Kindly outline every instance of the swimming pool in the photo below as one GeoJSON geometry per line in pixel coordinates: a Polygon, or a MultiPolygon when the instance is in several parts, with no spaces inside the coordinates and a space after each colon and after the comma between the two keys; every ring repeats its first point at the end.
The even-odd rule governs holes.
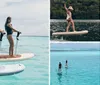
{"type": "MultiPolygon", "coordinates": [[[[11,64],[20,63],[25,65],[26,67],[24,71],[18,74],[7,76],[0,76],[0,85],[48,85],[49,79],[48,71],[49,67],[48,66],[49,62],[48,64],[49,59],[48,44],[48,37],[39,37],[27,36],[23,36],[18,39],[20,39],[18,43],[18,52],[16,53],[33,53],[36,55],[31,59],[22,61],[12,62],[0,62],[0,64],[11,64]]],[[[4,48],[5,53],[8,49],[8,44],[9,44],[6,39],[6,37],[4,37],[2,44],[2,48],[4,48]]]]}
{"type": "Polygon", "coordinates": [[[98,46],[100,46],[100,43],[88,43],[90,44],[84,43],[62,43],[64,44],[58,43],[59,44],[55,43],[51,43],[51,52],[50,57],[51,55],[50,61],[51,65],[50,70],[51,68],[50,72],[51,70],[50,78],[51,76],[50,81],[51,79],[50,84],[51,85],[100,85],[99,80],[100,82],[100,55],[99,51],[98,46]],[[62,67],[62,75],[57,75],[58,63],[61,62],[63,66],[62,67]],[[65,62],[67,58],[68,62],[68,69],[65,68],[65,62]]]}

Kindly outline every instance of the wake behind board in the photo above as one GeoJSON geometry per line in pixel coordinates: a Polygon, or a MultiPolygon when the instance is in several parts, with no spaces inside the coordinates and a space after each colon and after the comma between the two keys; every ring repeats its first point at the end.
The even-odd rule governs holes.
{"type": "Polygon", "coordinates": [[[9,61],[14,61],[25,60],[33,57],[35,55],[31,53],[25,53],[23,54],[17,55],[14,57],[9,57],[9,55],[1,54],[0,55],[0,62],[9,61]]]}
{"type": "Polygon", "coordinates": [[[18,73],[22,72],[25,68],[26,67],[22,64],[13,64],[9,65],[0,65],[0,76],[9,75],[17,74],[18,73]]]}
{"type": "Polygon", "coordinates": [[[54,36],[59,35],[78,35],[87,34],[88,32],[88,30],[83,30],[85,31],[81,31],[69,32],[56,32],[51,35],[56,35],[54,36]]]}

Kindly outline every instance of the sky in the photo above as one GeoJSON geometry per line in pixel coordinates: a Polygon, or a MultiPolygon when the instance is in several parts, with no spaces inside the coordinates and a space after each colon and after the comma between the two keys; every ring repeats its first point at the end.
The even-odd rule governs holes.
{"type": "Polygon", "coordinates": [[[15,28],[20,31],[21,31],[23,35],[31,35],[44,36],[48,36],[49,32],[48,34],[49,30],[48,32],[49,28],[49,13],[50,15],[49,10],[49,0],[2,0],[0,3],[0,29],[4,29],[4,24],[6,20],[6,19],[8,16],[12,17],[12,22],[13,28],[15,28]]]}

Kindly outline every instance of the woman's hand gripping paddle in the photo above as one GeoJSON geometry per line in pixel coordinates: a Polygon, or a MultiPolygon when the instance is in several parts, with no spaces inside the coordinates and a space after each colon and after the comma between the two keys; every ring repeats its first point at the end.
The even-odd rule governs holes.
{"type": "Polygon", "coordinates": [[[0,48],[1,50],[2,39],[5,34],[6,33],[1,33],[0,36],[0,48]]]}

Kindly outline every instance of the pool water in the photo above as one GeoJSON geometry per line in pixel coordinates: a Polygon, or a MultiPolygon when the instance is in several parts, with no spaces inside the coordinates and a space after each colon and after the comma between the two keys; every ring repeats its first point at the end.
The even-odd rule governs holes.
{"type": "MultiPolygon", "coordinates": [[[[0,62],[0,65],[9,64],[14,64],[19,63],[24,64],[26,68],[25,69],[23,72],[16,74],[8,76],[0,76],[0,85],[48,85],[49,79],[48,69],[50,68],[48,66],[49,62],[48,64],[49,59],[48,42],[48,37],[39,37],[27,36],[23,36],[19,38],[17,53],[33,53],[36,55],[31,59],[22,61],[10,62],[0,62]]],[[[7,41],[6,37],[4,37],[2,43],[2,47],[3,51],[0,51],[1,53],[4,52],[8,52],[8,48],[9,44],[7,41]]],[[[16,44],[16,39],[15,42],[16,44]]]]}
{"type": "MultiPolygon", "coordinates": [[[[88,51],[82,50],[82,48],[83,46],[85,50],[85,45],[81,43],[78,43],[74,45],[76,46],[72,45],[74,43],[70,43],[70,46],[68,43],[66,44],[51,44],[51,50],[50,57],[51,55],[50,61],[51,65],[50,67],[51,71],[50,78],[51,76],[50,81],[50,85],[100,85],[100,54],[99,52],[100,50],[93,50],[94,46],[93,49],[91,46],[92,51],[88,48],[86,46],[86,50],[88,51]],[[62,64],[62,75],[58,75],[57,72],[59,62],[63,63],[62,64]],[[65,68],[65,61],[68,60],[68,68],[65,68]],[[61,46],[62,45],[64,49],[64,45],[65,45],[66,51],[62,49],[61,46]],[[77,49],[79,50],[76,50],[75,52],[75,47],[79,46],[80,47],[76,48],[77,49]],[[73,49],[66,48],[67,46],[68,44],[68,47],[73,48],[73,49]],[[57,47],[58,47],[59,50],[57,50],[57,47]],[[81,50],[78,49],[79,48],[81,48],[81,50]],[[61,50],[59,49],[61,48],[61,50]],[[56,50],[54,50],[55,48],[56,50]]],[[[90,45],[95,46],[99,45],[99,43],[93,43],[95,44],[91,43],[93,44],[90,43],[90,45]]]]}

